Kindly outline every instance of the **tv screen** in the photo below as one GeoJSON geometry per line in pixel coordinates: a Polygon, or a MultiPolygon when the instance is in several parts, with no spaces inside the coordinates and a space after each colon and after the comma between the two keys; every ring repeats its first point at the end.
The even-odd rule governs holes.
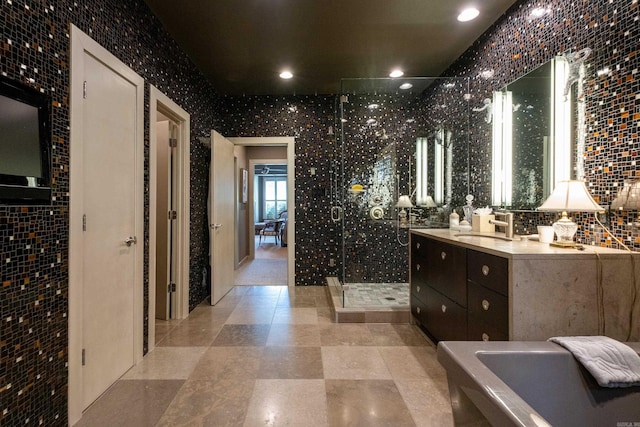
{"type": "Polygon", "coordinates": [[[49,203],[51,199],[49,113],[49,101],[48,97],[28,87],[7,79],[1,79],[0,84],[0,203],[13,204],[49,203]]]}

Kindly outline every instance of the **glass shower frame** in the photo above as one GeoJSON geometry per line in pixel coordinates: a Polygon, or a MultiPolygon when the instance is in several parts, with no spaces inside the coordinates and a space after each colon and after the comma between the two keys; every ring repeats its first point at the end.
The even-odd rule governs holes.
{"type": "MultiPolygon", "coordinates": [[[[410,229],[442,227],[453,206],[463,206],[464,196],[469,193],[469,115],[471,107],[468,78],[422,77],[402,79],[343,79],[341,94],[336,101],[336,151],[331,169],[331,184],[332,220],[337,224],[340,246],[338,261],[338,278],[341,288],[343,307],[408,307],[409,282],[408,247],[410,229]],[[416,146],[417,138],[428,138],[434,145],[438,134],[443,135],[443,129],[455,135],[452,142],[457,155],[457,159],[448,158],[449,174],[447,195],[435,209],[422,207],[406,209],[396,207],[400,195],[408,195],[415,206],[416,146]],[[410,90],[398,89],[404,83],[414,85],[410,90]],[[434,213],[439,213],[438,221],[426,221],[427,217],[434,219],[434,213]]],[[[434,182],[427,182],[427,192],[433,194],[434,182]]],[[[433,164],[428,174],[433,175],[433,164]]]]}

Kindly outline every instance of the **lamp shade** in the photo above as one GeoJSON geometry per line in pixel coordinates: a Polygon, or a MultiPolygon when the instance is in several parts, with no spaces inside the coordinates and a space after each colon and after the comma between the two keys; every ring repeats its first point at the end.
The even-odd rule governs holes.
{"type": "Polygon", "coordinates": [[[437,205],[434,201],[432,197],[433,196],[427,196],[425,202],[424,206],[428,208],[432,208],[437,207],[437,205]]]}
{"type": "Polygon", "coordinates": [[[624,210],[640,210],[640,181],[634,181],[632,182],[625,182],[623,188],[618,193],[616,197],[612,202],[609,209],[624,210]]]}
{"type": "Polygon", "coordinates": [[[410,197],[407,195],[401,195],[398,200],[396,207],[401,208],[413,208],[414,206],[411,201],[410,197]]]}
{"type": "Polygon", "coordinates": [[[558,182],[555,187],[552,193],[538,210],[543,211],[558,211],[591,212],[596,212],[604,210],[591,196],[586,187],[584,182],[580,180],[568,180],[558,182]]]}

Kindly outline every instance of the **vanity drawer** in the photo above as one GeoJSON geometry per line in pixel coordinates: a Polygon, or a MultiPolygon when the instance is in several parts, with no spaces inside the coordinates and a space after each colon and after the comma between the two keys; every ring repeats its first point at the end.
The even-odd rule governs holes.
{"type": "Polygon", "coordinates": [[[469,340],[508,340],[509,322],[508,299],[507,297],[473,282],[468,282],[468,334],[469,340]]]}
{"type": "Polygon", "coordinates": [[[467,277],[466,260],[466,249],[460,246],[456,246],[433,240],[429,240],[427,248],[427,268],[425,274],[426,284],[435,289],[445,296],[451,299],[461,306],[466,308],[467,300],[466,281],[467,277]]]}
{"type": "Polygon", "coordinates": [[[469,314],[468,325],[468,341],[509,341],[508,328],[506,329],[497,325],[493,324],[484,323],[473,316],[469,314]]]}
{"type": "Polygon", "coordinates": [[[411,294],[413,298],[418,299],[422,301],[426,301],[426,294],[425,290],[428,286],[421,282],[417,282],[412,280],[410,286],[411,290],[411,294]]]}
{"type": "Polygon", "coordinates": [[[467,266],[468,270],[468,278],[475,283],[482,285],[504,295],[508,295],[508,259],[473,250],[467,250],[468,260],[467,266]]]}
{"type": "Polygon", "coordinates": [[[429,240],[424,237],[411,234],[411,283],[418,282],[424,284],[426,280],[427,262],[427,247],[429,240]]]}
{"type": "Polygon", "coordinates": [[[426,299],[424,305],[425,312],[419,320],[436,341],[445,340],[467,340],[467,310],[432,288],[428,287],[424,290],[426,299]]]}

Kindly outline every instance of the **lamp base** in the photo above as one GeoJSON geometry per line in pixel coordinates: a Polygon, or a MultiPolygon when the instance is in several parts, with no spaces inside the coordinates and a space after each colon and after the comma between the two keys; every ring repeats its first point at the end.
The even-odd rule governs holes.
{"type": "Polygon", "coordinates": [[[574,248],[577,246],[576,242],[567,242],[559,241],[555,241],[548,244],[553,247],[568,248],[574,248]]]}

